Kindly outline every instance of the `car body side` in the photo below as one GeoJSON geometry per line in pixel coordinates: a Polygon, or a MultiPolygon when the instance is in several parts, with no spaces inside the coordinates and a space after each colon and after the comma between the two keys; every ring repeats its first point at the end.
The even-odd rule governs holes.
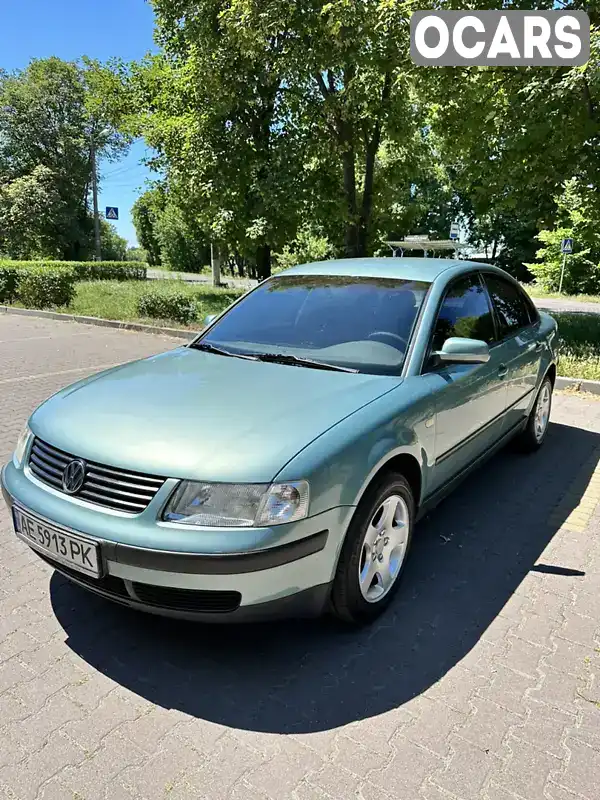
{"type": "MultiPolygon", "coordinates": [[[[441,484],[436,472],[436,416],[445,403],[444,384],[436,373],[427,373],[424,369],[432,332],[441,302],[450,284],[456,279],[476,271],[499,275],[517,285],[503,270],[467,262],[440,273],[432,283],[423,306],[404,367],[402,379],[394,389],[379,397],[327,431],[301,451],[279,473],[274,480],[283,481],[305,476],[311,486],[311,513],[320,513],[328,509],[345,506],[355,509],[376,475],[385,470],[402,470],[411,484],[417,506],[422,513],[435,499],[442,497],[462,475],[451,471],[447,485],[441,484]]],[[[542,346],[539,356],[539,365],[522,408],[521,421],[525,424],[544,376],[550,373],[554,380],[557,351],[556,322],[547,314],[541,311],[533,333],[542,346]]],[[[469,397],[466,393],[456,411],[466,419],[470,414],[469,397]]],[[[517,426],[513,429],[501,429],[492,447],[519,431],[517,426]]],[[[480,453],[475,440],[471,468],[475,467],[488,452],[480,453]]],[[[477,370],[479,365],[465,367],[466,372],[477,370]]]]}

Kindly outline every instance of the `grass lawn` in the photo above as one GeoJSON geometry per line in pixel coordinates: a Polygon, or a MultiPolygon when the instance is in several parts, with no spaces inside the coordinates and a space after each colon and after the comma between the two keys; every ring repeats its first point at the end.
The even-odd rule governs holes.
{"type": "Polygon", "coordinates": [[[558,321],[559,329],[560,352],[558,362],[558,374],[562,376],[594,380],[600,380],[600,315],[593,314],[571,313],[560,312],[551,314],[558,321]]]}
{"type": "Polygon", "coordinates": [[[193,330],[201,328],[204,316],[221,312],[244,292],[242,290],[228,289],[217,289],[211,286],[201,285],[192,285],[176,280],[163,280],[159,281],[88,281],[76,283],[76,293],[69,307],[61,307],[53,310],[79,315],[131,322],[136,322],[167,327],[186,328],[193,330]],[[172,320],[160,320],[140,317],[137,312],[136,304],[140,295],[159,288],[159,284],[161,290],[166,289],[182,293],[198,299],[198,323],[186,326],[172,320]]]}

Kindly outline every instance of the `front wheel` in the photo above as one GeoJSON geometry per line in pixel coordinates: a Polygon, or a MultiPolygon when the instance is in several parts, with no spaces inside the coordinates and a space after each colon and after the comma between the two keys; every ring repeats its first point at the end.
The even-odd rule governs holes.
{"type": "Polygon", "coordinates": [[[374,620],[388,606],[398,588],[405,565],[411,542],[415,511],[415,503],[410,486],[402,475],[394,474],[386,476],[367,492],[357,509],[348,530],[339,560],[332,591],[332,605],[335,616],[345,621],[360,624],[374,620]]]}
{"type": "Polygon", "coordinates": [[[518,448],[523,452],[534,452],[540,448],[545,438],[549,423],[552,401],[553,384],[550,378],[546,377],[543,381],[528,420],[527,425],[522,434],[518,437],[517,442],[518,448]]]}

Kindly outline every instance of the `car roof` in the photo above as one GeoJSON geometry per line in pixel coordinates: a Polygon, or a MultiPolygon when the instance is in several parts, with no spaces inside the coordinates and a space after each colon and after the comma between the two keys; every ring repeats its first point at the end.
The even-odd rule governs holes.
{"type": "Polygon", "coordinates": [[[277,277],[285,275],[324,275],[354,277],[377,277],[429,282],[433,282],[440,274],[449,270],[456,272],[465,271],[475,268],[488,268],[488,265],[464,260],[432,258],[398,257],[374,257],[370,258],[350,258],[315,262],[295,266],[280,273],[277,277]]]}

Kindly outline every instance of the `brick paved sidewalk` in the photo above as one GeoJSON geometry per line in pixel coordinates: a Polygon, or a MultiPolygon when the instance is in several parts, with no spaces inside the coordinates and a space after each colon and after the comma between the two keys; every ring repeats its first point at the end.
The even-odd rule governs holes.
{"type": "MultiPolygon", "coordinates": [[[[372,629],[344,632],[328,621],[235,628],[187,625],[136,614],[91,596],[54,574],[14,538],[6,509],[0,509],[0,795],[16,800],[128,800],[145,799],[326,800],[330,798],[373,800],[515,800],[599,800],[600,777],[600,403],[561,394],[555,398],[552,426],[542,452],[529,458],[502,452],[420,525],[402,592],[390,611],[372,629]]],[[[62,386],[104,366],[178,345],[165,338],[28,318],[0,316],[0,459],[6,461],[23,421],[39,402],[62,386]]]]}

